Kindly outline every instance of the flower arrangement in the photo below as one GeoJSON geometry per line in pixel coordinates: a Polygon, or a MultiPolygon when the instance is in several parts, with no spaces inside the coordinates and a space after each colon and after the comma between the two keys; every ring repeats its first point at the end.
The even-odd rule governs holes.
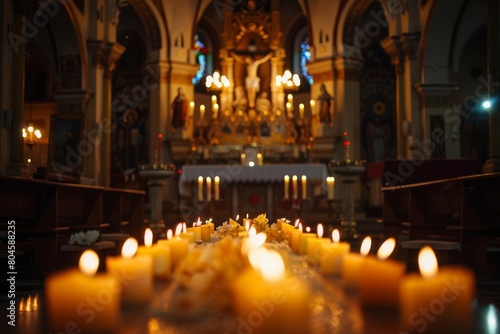
{"type": "Polygon", "coordinates": [[[75,233],[70,236],[69,244],[72,245],[91,245],[97,241],[100,235],[98,230],[90,230],[85,232],[82,231],[75,233]]]}
{"type": "Polygon", "coordinates": [[[276,223],[269,225],[269,221],[266,216],[266,214],[261,214],[253,219],[253,225],[256,229],[257,233],[262,232],[266,233],[267,236],[266,241],[269,242],[275,242],[279,243],[283,242],[287,242],[288,238],[288,232],[279,230],[276,223]]]}

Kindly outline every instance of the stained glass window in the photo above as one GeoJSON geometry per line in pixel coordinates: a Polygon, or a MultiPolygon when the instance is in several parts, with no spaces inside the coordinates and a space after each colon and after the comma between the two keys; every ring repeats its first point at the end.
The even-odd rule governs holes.
{"type": "Polygon", "coordinates": [[[192,84],[196,85],[204,78],[206,69],[206,65],[207,49],[204,43],[201,42],[197,34],[195,34],[194,39],[195,58],[200,67],[199,68],[192,80],[192,84]]]}
{"type": "Polygon", "coordinates": [[[313,77],[308,73],[307,62],[311,59],[311,55],[309,43],[307,36],[302,43],[300,45],[301,48],[300,65],[302,75],[306,78],[310,85],[314,84],[313,83],[313,77]]]}

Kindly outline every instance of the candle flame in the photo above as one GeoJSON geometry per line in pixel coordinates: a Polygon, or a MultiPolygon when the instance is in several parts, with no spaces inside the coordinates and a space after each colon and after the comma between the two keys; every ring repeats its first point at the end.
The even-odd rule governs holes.
{"type": "Polygon", "coordinates": [[[317,226],[317,234],[318,238],[322,238],[323,236],[324,229],[322,224],[320,222],[317,226]]]}
{"type": "Polygon", "coordinates": [[[167,240],[168,240],[172,239],[173,235],[173,233],[172,229],[168,229],[167,233],[166,234],[167,240]]]}
{"type": "Polygon", "coordinates": [[[246,231],[249,231],[250,227],[250,222],[249,220],[245,220],[244,225],[246,231]]]}
{"type": "Polygon", "coordinates": [[[263,277],[268,281],[272,281],[276,282],[284,278],[285,269],[284,262],[282,256],[277,251],[273,250],[269,250],[267,253],[267,258],[262,261],[260,266],[260,270],[263,277]]]}
{"type": "Polygon", "coordinates": [[[252,249],[261,247],[265,242],[267,237],[266,233],[262,232],[259,233],[248,237],[244,239],[241,250],[244,255],[248,254],[250,251],[252,249]]]}
{"type": "Polygon", "coordinates": [[[360,249],[360,254],[363,256],[365,256],[369,254],[371,247],[371,237],[368,236],[363,239],[360,249]]]}
{"type": "Polygon", "coordinates": [[[79,260],[79,267],[80,271],[89,276],[93,276],[97,271],[99,264],[99,258],[96,252],[92,250],[87,250],[82,253],[82,254],[79,260]]]}
{"type": "Polygon", "coordinates": [[[299,223],[298,226],[299,231],[302,232],[303,232],[303,227],[302,223],[299,223]]]}
{"type": "Polygon", "coordinates": [[[123,245],[121,255],[122,253],[122,257],[127,258],[132,258],[135,254],[137,250],[138,246],[138,243],[136,239],[132,237],[130,237],[125,241],[123,245]]]}
{"type": "Polygon", "coordinates": [[[182,232],[185,233],[186,233],[187,229],[187,225],[184,221],[182,224],[182,232]]]}
{"type": "Polygon", "coordinates": [[[251,226],[248,231],[249,238],[250,237],[255,236],[257,233],[256,228],[253,226],[251,226]]]}
{"type": "Polygon", "coordinates": [[[432,248],[427,245],[420,250],[418,258],[419,267],[421,274],[424,278],[432,278],[437,274],[438,270],[438,264],[437,259],[434,252],[432,248]]]}
{"type": "Polygon", "coordinates": [[[306,228],[306,232],[308,233],[312,230],[311,229],[308,225],[306,228]]]}
{"type": "Polygon", "coordinates": [[[25,298],[21,298],[19,305],[19,311],[23,311],[25,310],[24,299],[25,298]]]}
{"type": "Polygon", "coordinates": [[[150,228],[146,228],[144,235],[144,245],[149,248],[150,247],[152,246],[153,240],[153,233],[151,229],[150,228]]]}
{"type": "Polygon", "coordinates": [[[182,223],[178,223],[175,230],[175,236],[179,236],[182,231],[183,227],[182,223]]]}
{"type": "Polygon", "coordinates": [[[38,294],[37,294],[33,297],[29,294],[26,300],[22,297],[19,303],[19,308],[17,309],[21,312],[25,312],[38,311],[38,294]]]}
{"type": "Polygon", "coordinates": [[[235,221],[238,221],[239,217],[239,214],[237,214],[235,221]]]}
{"type": "Polygon", "coordinates": [[[294,227],[297,228],[298,227],[300,223],[300,219],[296,219],[295,224],[294,222],[294,227]]]}
{"type": "Polygon", "coordinates": [[[392,237],[386,240],[380,247],[377,253],[377,257],[381,260],[384,260],[388,258],[392,253],[395,248],[396,240],[392,237]]]}
{"type": "Polygon", "coordinates": [[[36,294],[33,300],[33,303],[32,308],[34,311],[38,310],[38,294],[36,294]]]}
{"type": "Polygon", "coordinates": [[[338,229],[334,229],[332,233],[332,239],[334,243],[338,243],[340,239],[340,234],[338,229]]]}

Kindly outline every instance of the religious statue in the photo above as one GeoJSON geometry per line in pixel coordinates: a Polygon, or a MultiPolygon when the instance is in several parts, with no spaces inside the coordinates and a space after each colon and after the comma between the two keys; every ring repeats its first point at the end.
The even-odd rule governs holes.
{"type": "Polygon", "coordinates": [[[248,102],[246,98],[244,89],[242,86],[239,86],[235,87],[235,98],[233,103],[233,107],[235,111],[237,111],[241,110],[245,112],[247,107],[248,102]]]}
{"type": "Polygon", "coordinates": [[[322,83],[320,87],[321,94],[317,97],[317,99],[320,103],[320,110],[319,115],[320,121],[321,123],[330,124],[332,120],[331,115],[331,111],[330,111],[333,99],[333,96],[332,96],[327,92],[326,87],[324,83],[322,83]]]}
{"type": "Polygon", "coordinates": [[[256,100],[256,108],[257,112],[262,113],[266,112],[264,111],[271,112],[272,108],[272,106],[270,100],[268,99],[268,95],[265,91],[260,93],[259,94],[256,100]]]}
{"type": "Polygon", "coordinates": [[[187,99],[182,88],[183,87],[178,87],[178,93],[176,97],[173,102],[173,110],[172,125],[175,129],[179,128],[183,128],[185,124],[187,116],[187,112],[188,106],[187,99]]]}
{"type": "Polygon", "coordinates": [[[245,83],[247,91],[248,103],[250,108],[255,108],[255,100],[257,92],[260,90],[260,79],[257,74],[257,71],[260,64],[264,63],[272,57],[273,53],[271,52],[265,56],[259,59],[254,59],[250,56],[242,57],[231,51],[231,54],[235,60],[241,63],[246,65],[246,74],[245,83]]]}

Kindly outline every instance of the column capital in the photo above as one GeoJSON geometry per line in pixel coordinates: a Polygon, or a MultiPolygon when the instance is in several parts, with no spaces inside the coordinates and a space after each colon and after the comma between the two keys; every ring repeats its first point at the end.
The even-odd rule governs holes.
{"type": "Polygon", "coordinates": [[[420,32],[416,32],[412,33],[406,33],[402,34],[401,39],[402,45],[404,52],[405,56],[408,60],[412,60],[416,59],[420,48],[420,32]]]}
{"type": "Polygon", "coordinates": [[[334,59],[334,65],[335,75],[338,79],[349,80],[353,81],[358,80],[362,69],[364,64],[362,60],[355,58],[338,57],[334,59]]]}
{"type": "Polygon", "coordinates": [[[391,60],[391,62],[395,67],[397,73],[400,74],[404,72],[404,64],[405,56],[404,51],[402,46],[402,42],[399,36],[388,36],[380,41],[381,46],[382,46],[389,56],[391,60]]]}
{"type": "Polygon", "coordinates": [[[126,47],[117,42],[109,42],[105,44],[105,49],[104,54],[103,63],[105,67],[105,76],[111,78],[112,75],[116,67],[116,63],[121,56],[125,51],[126,47]]]}
{"type": "Polygon", "coordinates": [[[180,62],[171,62],[169,70],[171,74],[171,84],[192,85],[192,79],[195,75],[198,69],[198,65],[184,63],[180,62]]]}
{"type": "Polygon", "coordinates": [[[452,103],[459,89],[458,84],[454,82],[450,82],[448,83],[440,83],[428,84],[418,83],[414,85],[415,90],[417,91],[421,98],[427,108],[429,107],[448,108],[452,103]]]}

